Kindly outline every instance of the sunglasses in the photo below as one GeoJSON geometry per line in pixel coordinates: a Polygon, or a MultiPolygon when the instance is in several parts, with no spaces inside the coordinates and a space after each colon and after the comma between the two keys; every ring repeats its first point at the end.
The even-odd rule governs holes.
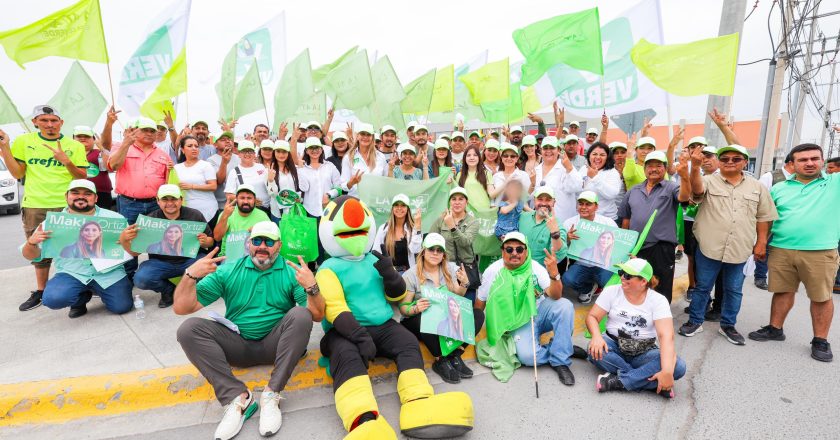
{"type": "Polygon", "coordinates": [[[276,240],[271,239],[264,237],[255,237],[251,239],[251,244],[254,246],[259,246],[264,243],[268,247],[272,247],[276,242],[276,240]]]}
{"type": "Polygon", "coordinates": [[[724,158],[722,157],[718,159],[720,160],[719,161],[723,163],[733,163],[735,164],[743,162],[745,159],[742,157],[728,157],[724,158]]]}
{"type": "Polygon", "coordinates": [[[633,275],[630,274],[622,270],[619,270],[617,273],[622,279],[629,280],[635,277],[636,278],[641,278],[641,277],[633,275]]]}
{"type": "Polygon", "coordinates": [[[505,252],[509,254],[521,254],[525,252],[526,248],[523,246],[517,246],[515,247],[511,246],[506,246],[508,247],[504,247],[505,252]]]}
{"type": "Polygon", "coordinates": [[[433,246],[435,247],[428,248],[427,251],[433,254],[442,254],[446,251],[443,248],[438,246],[433,246]]]}
{"type": "Polygon", "coordinates": [[[505,159],[518,159],[519,156],[517,155],[502,155],[502,158],[505,159]]]}

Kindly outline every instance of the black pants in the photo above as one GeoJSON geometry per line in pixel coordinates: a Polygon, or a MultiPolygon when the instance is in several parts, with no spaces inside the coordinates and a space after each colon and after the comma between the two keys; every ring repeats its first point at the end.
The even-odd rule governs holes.
{"type": "MultiPolygon", "coordinates": [[[[424,369],[424,364],[418,341],[406,328],[391,319],[379,326],[365,326],[377,348],[376,356],[394,360],[397,366],[398,374],[409,369],[424,369]]],[[[330,369],[334,382],[334,390],[338,390],[345,382],[351,378],[368,374],[366,363],[362,358],[357,345],[344,337],[334,328],[328,331],[321,341],[320,346],[322,353],[330,359],[330,369]]]]}
{"type": "Polygon", "coordinates": [[[114,210],[115,206],[115,202],[110,192],[97,192],[97,200],[96,205],[103,209],[114,210]]]}
{"type": "MultiPolygon", "coordinates": [[[[401,322],[416,338],[424,343],[432,355],[437,358],[442,356],[440,345],[439,335],[435,334],[422,333],[420,330],[421,326],[421,313],[404,319],[401,322]]],[[[483,311],[477,309],[473,309],[474,316],[475,334],[477,335],[482,327],[485,319],[483,311]]],[[[451,356],[460,356],[469,344],[465,343],[463,345],[452,352],[451,356]]]]}
{"type": "Polygon", "coordinates": [[[637,257],[647,260],[651,265],[653,270],[653,274],[658,278],[659,282],[655,290],[667,298],[670,304],[672,296],[675,261],[675,254],[676,244],[667,242],[657,242],[654,245],[644,248],[638,252],[637,257]]]}

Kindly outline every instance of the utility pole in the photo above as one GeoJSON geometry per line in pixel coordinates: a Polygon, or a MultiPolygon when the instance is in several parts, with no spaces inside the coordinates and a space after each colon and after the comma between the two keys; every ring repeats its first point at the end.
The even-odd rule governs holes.
{"type": "MultiPolygon", "coordinates": [[[[722,7],[718,36],[728,35],[734,33],[739,33],[739,54],[740,52],[740,45],[743,40],[743,27],[746,11],[746,6],[747,0],[724,0],[722,7]]],[[[723,135],[714,123],[706,115],[704,130],[704,134],[709,145],[720,147],[725,146],[725,141],[723,135]]],[[[715,108],[724,113],[728,114],[731,110],[731,106],[732,96],[727,96],[708,95],[707,114],[715,108]]]]}
{"type": "MultiPolygon", "coordinates": [[[[821,2],[817,2],[813,8],[813,12],[810,22],[810,28],[807,46],[805,50],[804,68],[802,77],[796,82],[794,91],[793,100],[794,106],[791,111],[791,115],[794,121],[790,126],[787,133],[786,141],[783,147],[785,151],[788,151],[794,146],[799,144],[805,108],[806,96],[812,92],[806,72],[810,72],[812,65],[812,59],[815,29],[817,22],[818,9],[821,2]]],[[[801,16],[800,21],[806,18],[801,16]]]]}
{"type": "Polygon", "coordinates": [[[781,31],[781,41],[779,49],[774,55],[769,64],[767,86],[761,122],[759,145],[757,147],[756,175],[760,175],[772,169],[772,165],[777,133],[777,127],[780,103],[788,57],[790,56],[790,49],[788,43],[788,38],[792,21],[793,0],[789,0],[787,4],[782,0],[778,3],[787,24],[781,31]]]}
{"type": "MultiPolygon", "coordinates": [[[[831,72],[825,107],[824,120],[824,125],[823,127],[819,145],[825,149],[825,141],[826,133],[834,129],[830,126],[831,108],[831,102],[834,85],[836,81],[835,72],[836,74],[837,59],[832,64],[831,72]]],[[[831,154],[831,148],[828,148],[828,153],[831,154]]]]}

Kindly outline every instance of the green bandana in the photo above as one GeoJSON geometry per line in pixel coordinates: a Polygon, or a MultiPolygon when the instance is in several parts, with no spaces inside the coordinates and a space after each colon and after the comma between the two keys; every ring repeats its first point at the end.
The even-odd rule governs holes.
{"type": "Polygon", "coordinates": [[[490,345],[495,345],[504,333],[514,330],[529,322],[531,317],[536,315],[536,298],[534,294],[533,275],[530,253],[526,250],[527,258],[521,266],[513,270],[502,268],[499,272],[490,289],[486,306],[486,320],[487,338],[490,345]]]}

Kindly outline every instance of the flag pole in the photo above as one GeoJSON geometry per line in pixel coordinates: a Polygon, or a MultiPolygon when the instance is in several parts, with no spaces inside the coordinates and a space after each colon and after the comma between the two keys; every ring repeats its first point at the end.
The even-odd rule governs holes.
{"type": "Polygon", "coordinates": [[[256,57],[254,57],[254,65],[257,69],[258,77],[258,83],[260,88],[262,100],[263,100],[264,111],[266,119],[266,125],[271,126],[271,122],[270,121],[266,103],[264,91],[262,83],[262,79],[260,73],[256,57]]]}
{"type": "Polygon", "coordinates": [[[97,8],[99,15],[100,26],[102,30],[103,36],[102,40],[103,44],[103,48],[105,52],[106,56],[106,66],[108,78],[112,106],[116,105],[115,104],[115,95],[113,85],[112,75],[110,67],[110,58],[108,52],[107,45],[105,37],[104,25],[102,20],[101,11],[101,5],[99,1],[100,0],[96,0],[97,4],[97,8]]]}
{"type": "Polygon", "coordinates": [[[535,330],[534,318],[532,314],[530,320],[532,335],[533,362],[534,368],[534,376],[535,384],[536,398],[539,398],[538,375],[537,368],[537,359],[536,340],[538,336],[535,330]]]}

